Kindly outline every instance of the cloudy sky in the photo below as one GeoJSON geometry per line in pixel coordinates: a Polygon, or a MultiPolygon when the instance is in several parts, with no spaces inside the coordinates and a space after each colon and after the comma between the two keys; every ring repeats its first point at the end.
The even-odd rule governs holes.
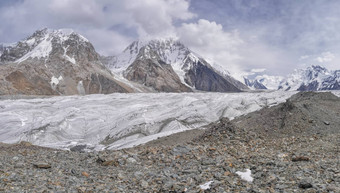
{"type": "Polygon", "coordinates": [[[331,69],[340,69],[340,1],[335,0],[220,0],[64,0],[0,0],[0,42],[7,43],[15,42],[28,36],[38,29],[47,27],[52,29],[71,28],[88,38],[94,45],[97,51],[104,55],[117,55],[134,40],[141,38],[153,38],[176,37],[194,51],[213,63],[217,63],[223,66],[235,75],[243,75],[262,72],[271,75],[284,75],[296,68],[303,68],[309,65],[322,65],[331,69]]]}

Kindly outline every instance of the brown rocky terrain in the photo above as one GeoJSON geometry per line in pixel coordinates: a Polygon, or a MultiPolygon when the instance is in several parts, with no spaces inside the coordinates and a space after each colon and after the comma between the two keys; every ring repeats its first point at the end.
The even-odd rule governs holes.
{"type": "Polygon", "coordinates": [[[189,131],[134,148],[115,151],[87,152],[80,152],[75,148],[70,151],[56,150],[34,146],[25,142],[13,145],[0,144],[0,191],[5,192],[335,192],[340,192],[340,164],[339,157],[340,153],[339,112],[339,98],[329,93],[298,93],[282,104],[261,110],[232,120],[224,119],[212,124],[204,131],[189,131]],[[236,173],[250,169],[253,180],[245,180],[236,173]]]}

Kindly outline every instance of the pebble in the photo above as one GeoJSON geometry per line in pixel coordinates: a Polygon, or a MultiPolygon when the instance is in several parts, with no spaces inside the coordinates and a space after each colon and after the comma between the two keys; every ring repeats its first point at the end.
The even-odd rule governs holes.
{"type": "Polygon", "coordinates": [[[324,121],[325,126],[326,125],[330,125],[330,122],[326,121],[324,121]]]}
{"type": "Polygon", "coordinates": [[[47,169],[51,168],[51,165],[47,163],[37,163],[32,165],[36,168],[43,169],[47,169]]]}
{"type": "Polygon", "coordinates": [[[299,188],[304,189],[312,188],[314,186],[309,182],[307,181],[309,180],[302,180],[299,184],[299,188]]]}

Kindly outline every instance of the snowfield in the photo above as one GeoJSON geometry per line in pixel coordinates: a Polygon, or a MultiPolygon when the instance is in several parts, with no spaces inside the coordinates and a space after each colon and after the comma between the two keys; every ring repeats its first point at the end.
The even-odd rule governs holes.
{"type": "MultiPolygon", "coordinates": [[[[77,145],[86,145],[88,150],[118,149],[131,147],[165,136],[178,132],[202,127],[223,117],[233,118],[259,109],[266,106],[271,106],[283,102],[296,92],[274,91],[276,92],[246,93],[162,93],[115,94],[105,95],[67,96],[34,99],[0,100],[0,142],[9,143],[16,143],[20,141],[28,141],[36,145],[64,149],[68,149],[77,145]]],[[[335,92],[339,97],[340,92],[335,92]]]]}

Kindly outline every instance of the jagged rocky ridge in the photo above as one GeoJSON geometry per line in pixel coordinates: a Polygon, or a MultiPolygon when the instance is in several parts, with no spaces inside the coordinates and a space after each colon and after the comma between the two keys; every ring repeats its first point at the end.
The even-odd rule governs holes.
{"type": "Polygon", "coordinates": [[[212,66],[203,59],[180,42],[173,39],[158,39],[160,40],[136,41],[134,42],[125,49],[121,54],[116,57],[106,57],[102,59],[103,62],[113,73],[118,74],[129,80],[151,86],[153,88],[158,91],[187,91],[194,90],[220,92],[231,92],[240,91],[244,89],[248,89],[244,84],[236,80],[229,75],[229,73],[218,66],[212,66]],[[157,85],[151,85],[147,82],[154,77],[159,77],[157,85]],[[145,70],[145,68],[140,68],[141,62],[148,65],[148,70],[152,66],[151,71],[145,70]],[[173,77],[173,81],[170,85],[166,82],[167,78],[165,75],[173,77]],[[163,73],[163,67],[167,68],[167,73],[163,73]],[[138,74],[138,76],[131,76],[131,74],[138,74]],[[162,71],[155,71],[157,68],[162,71]]]}

